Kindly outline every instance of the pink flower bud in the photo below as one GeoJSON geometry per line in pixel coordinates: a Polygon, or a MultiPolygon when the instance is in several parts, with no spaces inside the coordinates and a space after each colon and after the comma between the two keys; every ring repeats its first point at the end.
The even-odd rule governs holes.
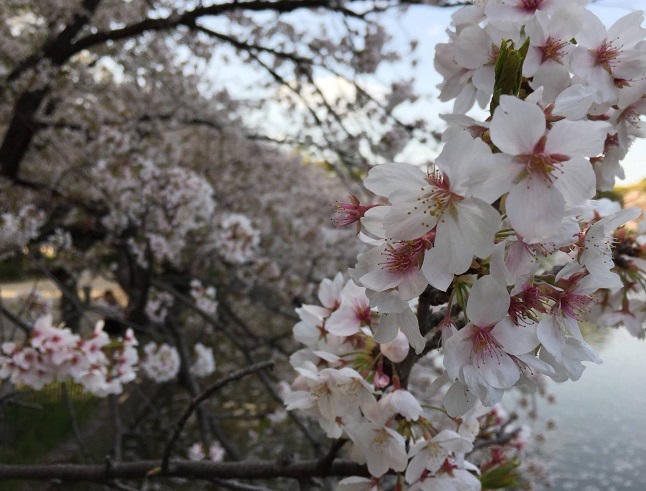
{"type": "Polygon", "coordinates": [[[398,363],[404,360],[408,354],[410,345],[406,336],[401,332],[400,330],[394,340],[380,345],[380,349],[383,355],[393,362],[398,363]]]}

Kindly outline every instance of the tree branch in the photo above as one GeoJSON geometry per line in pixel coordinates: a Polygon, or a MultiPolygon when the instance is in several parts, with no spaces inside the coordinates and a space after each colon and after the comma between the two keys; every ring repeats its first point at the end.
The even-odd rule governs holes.
{"type": "Polygon", "coordinates": [[[253,365],[232,373],[216,382],[206,389],[197,397],[193,399],[175,425],[174,430],[164,450],[161,466],[162,472],[168,472],[170,456],[174,446],[182,430],[190,417],[200,404],[223,387],[232,382],[245,377],[250,374],[257,372],[275,365],[273,361],[265,361],[253,365]]]}
{"type": "Polygon", "coordinates": [[[37,464],[33,465],[15,464],[0,464],[0,480],[36,480],[41,481],[55,479],[66,482],[105,482],[117,479],[165,478],[176,477],[209,480],[216,478],[227,479],[244,479],[249,480],[277,478],[281,477],[299,479],[314,477],[328,477],[369,476],[366,466],[345,460],[336,460],[325,470],[320,469],[320,460],[310,460],[291,463],[287,462],[251,460],[247,461],[217,463],[201,461],[172,460],[166,472],[161,470],[161,460],[143,460],[129,463],[111,463],[106,465],[58,464],[37,464]]]}

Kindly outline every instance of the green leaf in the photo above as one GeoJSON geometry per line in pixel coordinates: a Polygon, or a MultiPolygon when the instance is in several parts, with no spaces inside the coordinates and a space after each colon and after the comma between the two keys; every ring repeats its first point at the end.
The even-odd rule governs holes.
{"type": "Polygon", "coordinates": [[[517,486],[519,485],[518,478],[519,480],[520,475],[517,469],[521,463],[517,457],[509,461],[495,467],[482,474],[480,478],[481,484],[483,489],[499,489],[517,486]]]}
{"type": "Polygon", "coordinates": [[[529,38],[527,38],[520,48],[516,49],[513,41],[509,40],[502,40],[495,66],[495,78],[493,96],[490,107],[490,112],[493,116],[494,111],[499,104],[500,95],[509,95],[518,96],[523,81],[522,72],[522,67],[528,51],[529,45],[529,38]]]}

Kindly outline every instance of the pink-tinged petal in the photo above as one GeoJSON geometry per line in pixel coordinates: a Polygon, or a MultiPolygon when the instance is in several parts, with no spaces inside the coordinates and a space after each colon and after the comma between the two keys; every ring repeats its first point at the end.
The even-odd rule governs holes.
{"type": "Polygon", "coordinates": [[[491,276],[483,276],[477,280],[471,289],[467,303],[467,315],[470,321],[477,326],[482,327],[487,327],[495,325],[503,319],[506,315],[510,305],[510,297],[506,287],[502,285],[491,276]]]}
{"type": "Polygon", "coordinates": [[[322,281],[318,292],[318,296],[321,304],[327,308],[332,309],[336,307],[340,303],[341,293],[343,286],[343,275],[339,272],[333,280],[327,279],[327,278],[322,281]]]}
{"type": "Polygon", "coordinates": [[[603,153],[605,140],[608,133],[612,128],[608,123],[599,121],[574,121],[562,120],[556,122],[548,134],[545,145],[545,153],[563,155],[570,157],[594,157],[603,153]]]}
{"type": "Polygon", "coordinates": [[[441,430],[433,439],[434,442],[441,444],[441,446],[449,450],[458,454],[463,454],[473,450],[473,443],[464,437],[452,430],[441,430]]]}
{"type": "Polygon", "coordinates": [[[515,325],[508,316],[495,326],[491,333],[500,344],[505,352],[514,355],[522,355],[531,352],[540,344],[536,333],[536,325],[532,323],[523,325],[515,325]]]}
{"type": "Polygon", "coordinates": [[[480,158],[477,166],[472,167],[469,171],[469,179],[466,197],[472,197],[480,199],[489,204],[493,203],[501,196],[509,191],[514,181],[523,168],[513,162],[513,158],[505,154],[496,154],[490,155],[486,154],[485,156],[480,158]]]}
{"type": "Polygon", "coordinates": [[[399,330],[398,314],[382,314],[380,318],[380,322],[374,333],[374,338],[377,343],[389,343],[395,339],[399,330]]]}
{"type": "Polygon", "coordinates": [[[382,239],[386,237],[386,233],[383,222],[390,211],[390,207],[386,206],[378,206],[368,210],[361,220],[361,224],[364,231],[373,239],[379,238],[382,239]]]}
{"type": "Polygon", "coordinates": [[[364,182],[365,187],[374,193],[378,195],[386,197],[393,201],[400,199],[406,199],[417,194],[420,188],[427,185],[424,172],[417,167],[409,164],[399,163],[391,163],[376,166],[370,170],[364,182]]]}
{"type": "Polygon", "coordinates": [[[314,305],[303,305],[305,306],[296,309],[297,314],[298,314],[302,321],[309,323],[313,325],[320,325],[324,317],[329,316],[329,310],[323,307],[318,306],[314,305]]]}
{"type": "Polygon", "coordinates": [[[444,406],[449,416],[454,417],[458,417],[462,416],[466,413],[476,404],[478,397],[470,391],[468,387],[457,380],[448,390],[443,400],[444,406]]]}
{"type": "Polygon", "coordinates": [[[471,322],[448,338],[444,344],[444,353],[443,362],[446,372],[451,379],[458,378],[462,367],[467,364],[471,363],[473,343],[471,339],[477,328],[471,322]]]}
{"type": "Polygon", "coordinates": [[[295,340],[307,346],[311,346],[317,343],[321,336],[320,330],[315,326],[311,324],[306,322],[300,321],[293,328],[293,333],[295,340]]]}
{"type": "Polygon", "coordinates": [[[548,351],[559,364],[562,360],[562,353],[566,346],[565,337],[561,334],[561,330],[558,324],[559,318],[554,315],[547,315],[541,319],[537,327],[537,336],[542,345],[543,349],[548,351]]]}
{"type": "Polygon", "coordinates": [[[422,272],[418,270],[414,270],[399,284],[398,289],[402,298],[405,300],[411,300],[419,296],[425,289],[428,285],[428,282],[422,272]]]}
{"type": "Polygon", "coordinates": [[[597,16],[588,10],[584,10],[582,13],[583,19],[582,27],[576,38],[578,44],[588,48],[596,47],[605,42],[607,33],[605,25],[602,22],[597,16]]]}
{"type": "Polygon", "coordinates": [[[428,453],[424,450],[420,451],[414,447],[420,447],[424,449],[427,447],[427,442],[424,440],[417,443],[409,452],[409,457],[411,456],[411,452],[418,450],[412,455],[413,457],[409,463],[405,473],[405,479],[407,483],[411,484],[419,480],[419,479],[425,470],[428,462],[428,453]]]}
{"type": "Polygon", "coordinates": [[[504,388],[496,388],[485,382],[481,376],[482,372],[471,365],[469,365],[464,367],[464,378],[466,383],[471,391],[476,394],[483,404],[490,407],[500,402],[500,401],[504,393],[504,388]]]}
{"type": "Polygon", "coordinates": [[[457,215],[456,224],[463,236],[467,241],[470,247],[470,251],[476,256],[482,258],[488,257],[492,251],[494,246],[494,237],[500,227],[501,218],[498,212],[490,205],[476,198],[468,198],[456,204],[457,215]]]}
{"type": "Polygon", "coordinates": [[[454,274],[463,274],[470,266],[472,261],[473,255],[463,233],[456,225],[456,217],[452,214],[446,213],[442,220],[438,224],[434,248],[437,252],[435,253],[437,258],[445,264],[445,270],[454,274]]]}
{"type": "Polygon", "coordinates": [[[436,160],[436,166],[445,174],[449,181],[452,192],[464,196],[466,189],[463,182],[470,176],[471,172],[478,164],[479,160],[491,154],[489,147],[481,140],[472,138],[470,134],[466,132],[462,132],[457,134],[450,140],[445,145],[442,151],[436,160]]]}
{"type": "Polygon", "coordinates": [[[498,213],[492,206],[474,198],[470,198],[457,203],[455,207],[442,215],[438,224],[435,243],[438,257],[446,263],[445,270],[455,274],[461,274],[469,268],[474,255],[481,257],[487,257],[493,249],[494,234],[498,231],[500,223],[500,217],[498,213]]]}
{"type": "Polygon", "coordinates": [[[395,414],[399,414],[403,416],[408,420],[417,421],[422,413],[423,409],[415,397],[409,391],[401,389],[402,390],[396,390],[387,394],[380,399],[379,404],[390,419],[395,414]]]}
{"type": "Polygon", "coordinates": [[[393,314],[400,316],[400,323],[399,327],[408,339],[416,354],[420,354],[424,350],[426,343],[420,332],[418,320],[415,314],[409,309],[408,309],[400,314],[393,314]]]}
{"type": "MultiPolygon", "coordinates": [[[[384,227],[387,239],[394,240],[413,240],[421,237],[435,226],[437,222],[437,218],[426,213],[422,210],[418,201],[412,202],[398,203],[390,207],[389,212],[384,219],[384,227]]],[[[418,194],[421,189],[418,188],[418,194]]]]}
{"type": "Polygon", "coordinates": [[[562,172],[555,174],[554,186],[558,189],[565,199],[568,204],[575,206],[582,204],[586,200],[593,197],[596,191],[596,177],[593,168],[589,161],[584,158],[574,158],[574,159],[564,162],[561,167],[562,172]]]}
{"type": "Polygon", "coordinates": [[[555,375],[555,371],[551,365],[532,354],[525,354],[517,356],[518,360],[526,366],[525,371],[529,370],[533,374],[543,374],[549,376],[555,375]]]}
{"type": "Polygon", "coordinates": [[[490,55],[489,52],[489,46],[491,46],[491,39],[484,29],[476,25],[472,25],[462,29],[455,43],[455,61],[462,67],[469,69],[476,69],[481,67],[488,63],[490,55]]]}
{"type": "Polygon", "coordinates": [[[442,291],[446,291],[454,279],[454,275],[449,271],[446,270],[446,263],[442,261],[436,248],[433,248],[425,253],[425,256],[421,271],[430,285],[442,291]]]}
{"type": "Polygon", "coordinates": [[[515,97],[502,95],[500,99],[500,104],[495,110],[490,127],[490,133],[492,141],[502,152],[512,155],[532,154],[536,144],[544,135],[546,126],[544,113],[537,105],[525,102],[515,97]]]}
{"type": "MultiPolygon", "coordinates": [[[[445,101],[451,100],[451,98],[455,97],[454,106],[454,113],[463,114],[471,109],[476,100],[477,91],[470,83],[461,90],[457,96],[448,97],[443,99],[441,92],[440,100],[445,101]]],[[[442,91],[446,88],[448,92],[450,86],[453,85],[450,80],[447,80],[442,91]]],[[[456,85],[455,89],[457,89],[456,85]]]]}
{"type": "Polygon", "coordinates": [[[506,212],[512,227],[530,244],[543,238],[551,236],[563,219],[565,207],[565,200],[559,190],[541,177],[530,177],[513,186],[507,198],[506,205],[506,212]]]}
{"type": "Polygon", "coordinates": [[[381,313],[399,313],[409,308],[408,302],[403,300],[399,292],[395,290],[383,292],[369,292],[370,304],[371,307],[377,307],[381,313]]]}
{"type": "Polygon", "coordinates": [[[402,274],[391,273],[389,269],[377,265],[376,269],[360,277],[360,283],[367,288],[377,291],[383,291],[398,286],[402,279],[402,274]]]}
{"type": "Polygon", "coordinates": [[[361,322],[351,306],[345,306],[334,312],[326,322],[325,327],[328,332],[337,336],[350,336],[358,332],[361,326],[361,322]]]}
{"type": "Polygon", "coordinates": [[[396,313],[382,314],[374,336],[375,341],[379,343],[387,343],[393,341],[400,330],[405,334],[409,342],[418,354],[422,352],[426,344],[425,340],[421,335],[417,318],[413,312],[409,308],[400,313],[396,313]]]}
{"type": "Polygon", "coordinates": [[[470,365],[465,366],[463,370],[466,378],[467,369],[474,368],[485,383],[489,386],[500,389],[507,389],[512,387],[518,380],[520,376],[520,371],[513,359],[501,350],[492,349],[482,353],[481,360],[476,366],[470,365]]]}
{"type": "MultiPolygon", "coordinates": [[[[516,278],[507,267],[505,260],[506,248],[508,241],[497,243],[491,255],[490,268],[490,275],[503,285],[512,285],[516,283],[516,278]]],[[[517,241],[512,241],[512,246],[515,242],[517,241]]]]}
{"type": "Polygon", "coordinates": [[[536,258],[529,246],[521,240],[517,240],[512,242],[507,250],[507,256],[504,263],[508,271],[514,280],[512,283],[516,283],[516,279],[522,276],[531,274],[536,267],[536,258]]]}
{"type": "Polygon", "coordinates": [[[644,12],[640,10],[637,10],[626,15],[617,20],[608,30],[608,39],[613,41],[616,40],[617,45],[621,44],[623,49],[627,49],[645,38],[646,32],[641,26],[644,20],[644,12]]]}
{"type": "Polygon", "coordinates": [[[384,356],[393,362],[398,363],[402,362],[407,356],[409,352],[409,343],[404,333],[400,331],[394,340],[388,343],[379,344],[379,349],[384,356]]]}
{"type": "Polygon", "coordinates": [[[561,92],[569,87],[571,82],[570,74],[566,67],[559,63],[553,61],[542,64],[537,70],[531,83],[531,87],[545,87],[543,98],[544,103],[552,102],[561,92]]]}
{"type": "Polygon", "coordinates": [[[559,115],[565,116],[567,119],[576,120],[584,118],[590,110],[590,107],[596,98],[596,90],[588,85],[576,84],[564,90],[555,100],[553,113],[559,115]]]}

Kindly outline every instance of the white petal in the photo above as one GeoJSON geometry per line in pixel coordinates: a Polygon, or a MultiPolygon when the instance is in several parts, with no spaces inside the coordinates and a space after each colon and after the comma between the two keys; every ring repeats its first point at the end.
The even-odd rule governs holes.
{"type": "Polygon", "coordinates": [[[455,382],[448,390],[444,398],[444,406],[449,416],[454,417],[458,417],[462,416],[474,406],[478,399],[476,395],[471,392],[468,387],[460,382],[455,382]]]}
{"type": "Polygon", "coordinates": [[[508,316],[494,327],[491,333],[502,346],[504,351],[513,355],[522,355],[531,352],[540,344],[536,333],[536,325],[532,324],[516,326],[508,316]]]}
{"type": "Polygon", "coordinates": [[[603,151],[607,133],[610,131],[611,127],[608,123],[599,121],[574,121],[562,120],[555,123],[547,136],[545,147],[545,154],[558,154],[573,157],[592,157],[600,155],[603,151]]]}
{"type": "Polygon", "coordinates": [[[442,291],[446,291],[453,280],[454,276],[446,267],[446,263],[441,259],[436,248],[433,248],[425,253],[425,256],[421,271],[430,285],[442,291]]]}
{"type": "Polygon", "coordinates": [[[593,197],[596,191],[596,177],[593,168],[589,161],[584,158],[575,158],[565,162],[561,166],[562,173],[555,173],[554,185],[561,193],[569,205],[576,206],[583,203],[588,199],[593,197]]]}
{"type": "Polygon", "coordinates": [[[376,194],[381,196],[388,197],[391,201],[403,198],[405,199],[412,195],[414,196],[420,188],[426,185],[425,176],[422,170],[412,165],[401,163],[391,163],[389,164],[379,165],[371,169],[364,181],[365,187],[376,194]]]}
{"type": "Polygon", "coordinates": [[[524,102],[517,98],[503,95],[500,99],[500,104],[496,109],[491,122],[490,131],[492,142],[502,151],[511,155],[531,154],[536,144],[545,132],[546,126],[544,113],[539,107],[533,104],[524,102]]]}
{"type": "Polygon", "coordinates": [[[480,327],[488,327],[494,325],[503,319],[506,315],[510,305],[510,297],[506,287],[502,285],[491,276],[490,275],[481,277],[477,280],[471,289],[467,303],[467,315],[470,321],[480,327]]]}
{"type": "Polygon", "coordinates": [[[540,177],[531,177],[518,183],[511,189],[506,202],[506,212],[512,226],[529,244],[545,237],[549,237],[560,224],[564,216],[565,200],[557,188],[540,177]]]}

